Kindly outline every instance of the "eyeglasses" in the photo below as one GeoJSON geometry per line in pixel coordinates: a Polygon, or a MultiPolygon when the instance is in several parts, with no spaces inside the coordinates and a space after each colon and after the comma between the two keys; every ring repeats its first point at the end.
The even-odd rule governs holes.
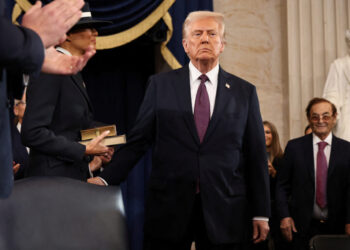
{"type": "Polygon", "coordinates": [[[323,121],[328,122],[332,117],[332,115],[326,114],[324,115],[311,115],[310,120],[314,122],[318,122],[322,119],[323,121]]]}

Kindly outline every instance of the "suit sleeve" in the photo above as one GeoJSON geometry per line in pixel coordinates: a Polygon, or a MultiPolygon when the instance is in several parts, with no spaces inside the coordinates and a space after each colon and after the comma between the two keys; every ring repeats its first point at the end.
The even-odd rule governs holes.
{"type": "Polygon", "coordinates": [[[0,19],[0,30],[2,34],[0,37],[0,68],[14,68],[23,73],[30,74],[32,73],[39,74],[44,60],[44,47],[40,38],[35,32],[29,29],[22,27],[13,25],[10,21],[5,18],[1,16],[0,19]]]}
{"type": "Polygon", "coordinates": [[[85,152],[85,147],[77,142],[71,141],[64,136],[56,135],[50,128],[50,127],[57,104],[58,99],[60,95],[60,86],[66,83],[65,80],[70,76],[62,76],[42,74],[36,79],[31,81],[28,88],[27,95],[27,106],[23,120],[22,131],[22,140],[24,145],[46,154],[57,156],[74,160],[82,160],[85,152]]]}
{"type": "Polygon", "coordinates": [[[255,88],[250,92],[249,102],[249,106],[246,129],[244,137],[243,146],[247,170],[246,175],[246,179],[248,187],[249,199],[252,205],[251,210],[254,217],[262,216],[265,217],[270,217],[270,195],[269,186],[268,167],[267,162],[265,141],[263,128],[258,99],[255,88]]]}
{"type": "Polygon", "coordinates": [[[149,83],[143,102],[141,106],[136,120],[135,125],[127,137],[127,144],[122,147],[115,153],[111,162],[100,175],[108,184],[114,185],[118,185],[124,180],[125,180],[129,172],[146,152],[152,144],[154,139],[155,119],[156,95],[156,85],[151,76],[149,83]]]}
{"type": "Polygon", "coordinates": [[[286,147],[283,159],[283,166],[277,173],[276,194],[275,192],[276,198],[276,207],[278,215],[280,219],[287,217],[290,217],[288,202],[291,190],[291,185],[292,165],[293,159],[292,150],[289,142],[286,147]]]}

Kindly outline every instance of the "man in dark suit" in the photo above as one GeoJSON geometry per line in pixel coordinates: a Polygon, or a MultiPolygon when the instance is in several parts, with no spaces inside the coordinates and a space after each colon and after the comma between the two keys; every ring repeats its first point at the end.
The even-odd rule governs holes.
{"type": "MultiPolygon", "coordinates": [[[[92,105],[89,99],[82,77],[80,73],[70,76],[47,74],[42,74],[38,77],[32,77],[29,83],[27,94],[27,105],[21,132],[24,145],[30,148],[29,163],[25,176],[63,176],[86,181],[92,172],[101,166],[102,162],[101,160],[98,165],[93,165],[95,161],[90,163],[91,157],[86,157],[98,154],[111,154],[114,149],[109,149],[100,143],[103,136],[97,138],[90,142],[85,146],[79,143],[81,139],[80,134],[81,130],[103,125],[94,121],[92,114],[92,105]]],[[[98,34],[95,28],[107,22],[92,19],[88,4],[85,4],[82,10],[83,14],[81,18],[67,34],[67,39],[56,48],[61,53],[71,56],[82,56],[90,45],[95,47],[96,43],[96,38],[98,34]]]]}
{"type": "Polygon", "coordinates": [[[34,73],[38,74],[41,70],[48,73],[70,74],[75,73],[81,69],[86,63],[89,58],[94,54],[94,50],[90,49],[83,57],[68,57],[55,52],[51,46],[55,45],[60,41],[65,38],[65,34],[79,19],[81,15],[80,9],[85,3],[81,0],[70,1],[66,0],[56,0],[42,8],[41,2],[37,1],[35,5],[23,16],[22,22],[22,26],[16,26],[4,17],[4,8],[5,1],[0,1],[0,30],[2,35],[0,37],[0,146],[0,198],[6,198],[10,193],[13,181],[12,164],[12,159],[9,116],[9,102],[7,96],[5,69],[14,68],[21,73],[31,74],[34,73]]]}
{"type": "Polygon", "coordinates": [[[251,240],[249,232],[253,231],[253,241],[258,242],[265,240],[268,230],[268,218],[270,214],[269,202],[268,171],[265,147],[264,134],[255,87],[249,83],[224,71],[219,66],[218,60],[220,54],[224,49],[224,23],[222,14],[208,11],[191,12],[185,21],[183,35],[183,46],[191,61],[189,65],[177,70],[156,75],[150,78],[149,85],[134,128],[128,136],[128,143],[120,149],[111,165],[105,168],[101,176],[87,180],[91,183],[103,185],[103,180],[109,184],[118,184],[125,179],[128,173],[151,145],[153,149],[153,166],[150,178],[145,211],[145,249],[190,249],[192,240],[196,242],[196,249],[243,249],[245,242],[251,240]]]}
{"type": "Polygon", "coordinates": [[[312,236],[319,234],[350,234],[350,143],[336,137],[332,134],[332,129],[336,122],[337,114],[336,107],[326,99],[320,98],[314,98],[309,103],[306,110],[308,120],[313,132],[314,133],[289,141],[286,147],[284,157],[284,164],[278,173],[278,177],[276,191],[276,196],[277,210],[281,218],[281,222],[280,226],[283,234],[287,241],[290,241],[293,249],[308,249],[308,243],[312,236]]]}

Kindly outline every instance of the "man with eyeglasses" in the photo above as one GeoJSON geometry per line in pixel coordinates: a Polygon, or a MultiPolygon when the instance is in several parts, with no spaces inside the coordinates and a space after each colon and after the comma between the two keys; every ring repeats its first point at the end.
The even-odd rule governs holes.
{"type": "Polygon", "coordinates": [[[335,105],[323,98],[313,98],[309,103],[306,109],[306,114],[313,133],[289,141],[286,147],[284,157],[284,164],[278,174],[276,192],[276,200],[277,208],[281,221],[280,225],[281,231],[286,240],[290,242],[292,249],[309,249],[308,244],[309,240],[315,235],[322,234],[350,234],[350,143],[337,137],[332,134],[332,128],[336,125],[337,113],[335,105]]]}

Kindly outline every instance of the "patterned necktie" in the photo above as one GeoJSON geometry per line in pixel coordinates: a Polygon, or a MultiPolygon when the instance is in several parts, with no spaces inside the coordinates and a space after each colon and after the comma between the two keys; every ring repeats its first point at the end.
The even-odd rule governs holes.
{"type": "Polygon", "coordinates": [[[209,123],[210,117],[210,105],[209,98],[205,84],[205,82],[209,80],[207,76],[203,74],[198,78],[201,80],[200,85],[197,91],[194,110],[194,118],[197,130],[198,135],[201,143],[203,140],[209,123]]]}
{"type": "Polygon", "coordinates": [[[316,164],[317,169],[316,184],[316,202],[321,209],[325,208],[327,204],[327,193],[326,195],[327,187],[327,172],[328,170],[326,157],[324,153],[324,149],[327,145],[327,142],[318,142],[317,162],[317,166],[316,164]]]}

